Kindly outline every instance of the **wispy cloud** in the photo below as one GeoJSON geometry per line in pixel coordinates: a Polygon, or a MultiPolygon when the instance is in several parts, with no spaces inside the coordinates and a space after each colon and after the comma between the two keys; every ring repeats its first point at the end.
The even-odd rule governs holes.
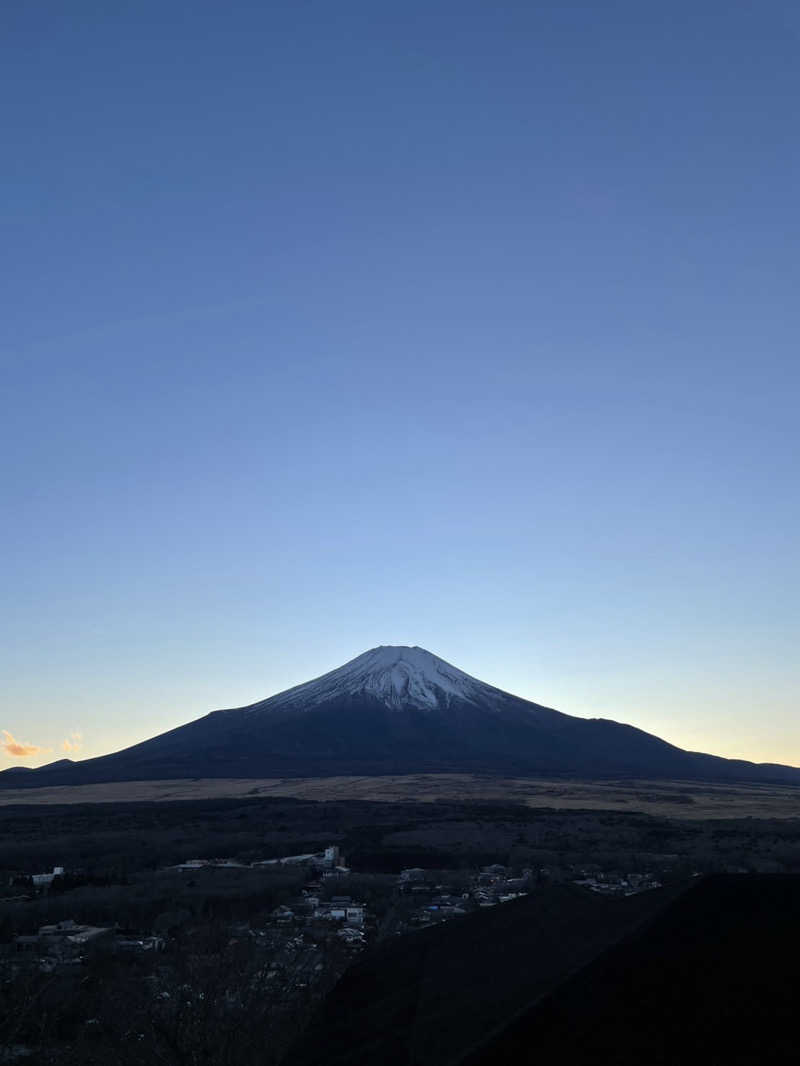
{"type": "Polygon", "coordinates": [[[4,739],[0,743],[0,747],[8,756],[18,758],[23,758],[39,754],[45,751],[46,749],[37,745],[18,741],[8,730],[1,730],[4,739]]]}
{"type": "Polygon", "coordinates": [[[72,731],[62,744],[62,750],[66,753],[79,753],[83,746],[83,734],[79,731],[72,731]]]}

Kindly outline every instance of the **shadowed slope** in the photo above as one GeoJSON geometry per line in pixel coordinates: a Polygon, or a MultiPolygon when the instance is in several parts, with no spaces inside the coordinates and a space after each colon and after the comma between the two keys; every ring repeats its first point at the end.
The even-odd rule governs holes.
{"type": "Polygon", "coordinates": [[[500,1066],[558,1061],[584,1066],[613,1063],[617,1066],[712,1064],[797,1063],[796,981],[800,954],[800,878],[789,875],[730,875],[710,878],[692,889],[635,935],[607,952],[512,1024],[503,1034],[463,1061],[463,1066],[500,1066]]]}
{"type": "Polygon", "coordinates": [[[527,897],[386,942],[352,967],[327,999],[315,1023],[286,1066],[443,1066],[456,1060],[532,1000],[539,997],[666,904],[673,895],[664,890],[625,899],[608,899],[571,886],[548,886],[527,897]]]}

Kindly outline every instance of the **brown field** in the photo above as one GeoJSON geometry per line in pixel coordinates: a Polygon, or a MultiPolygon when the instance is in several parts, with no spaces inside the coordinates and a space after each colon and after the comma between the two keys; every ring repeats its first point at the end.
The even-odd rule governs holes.
{"type": "Polygon", "coordinates": [[[633,811],[687,819],[758,817],[763,818],[800,818],[800,788],[775,785],[648,781],[599,782],[511,778],[501,779],[468,774],[422,774],[401,776],[286,779],[216,779],[149,781],[0,791],[0,805],[112,803],[260,796],[292,797],[313,800],[363,800],[385,802],[394,801],[432,803],[439,801],[506,803],[561,809],[595,809],[633,811]]]}

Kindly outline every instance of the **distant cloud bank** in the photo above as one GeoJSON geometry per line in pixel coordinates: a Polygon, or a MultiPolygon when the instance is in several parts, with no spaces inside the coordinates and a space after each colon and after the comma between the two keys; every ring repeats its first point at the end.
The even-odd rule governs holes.
{"type": "Polygon", "coordinates": [[[72,731],[62,744],[62,750],[66,753],[76,753],[80,752],[83,746],[83,737],[81,731],[72,731]]]}
{"type": "MultiPolygon", "coordinates": [[[[0,743],[0,751],[10,758],[20,759],[49,753],[54,749],[29,742],[19,741],[8,729],[1,729],[2,739],[0,743]]],[[[83,750],[83,733],[75,729],[62,741],[61,748],[65,754],[77,754],[83,750]]]]}
{"type": "Polygon", "coordinates": [[[39,754],[48,750],[35,744],[20,742],[7,730],[1,730],[4,739],[0,744],[6,755],[15,758],[23,758],[39,754]]]}

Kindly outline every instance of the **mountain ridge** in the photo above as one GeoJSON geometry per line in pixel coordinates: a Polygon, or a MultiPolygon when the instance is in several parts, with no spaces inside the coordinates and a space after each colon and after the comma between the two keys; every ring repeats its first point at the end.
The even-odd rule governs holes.
{"type": "Polygon", "coordinates": [[[608,719],[578,718],[518,697],[469,675],[420,647],[383,645],[373,648],[326,674],[249,705],[214,712],[121,751],[68,765],[52,764],[24,774],[0,772],[0,788],[184,778],[313,777],[463,772],[508,776],[550,775],[586,778],[632,777],[800,783],[800,769],[776,764],[757,764],[684,750],[640,729],[608,719]]]}

